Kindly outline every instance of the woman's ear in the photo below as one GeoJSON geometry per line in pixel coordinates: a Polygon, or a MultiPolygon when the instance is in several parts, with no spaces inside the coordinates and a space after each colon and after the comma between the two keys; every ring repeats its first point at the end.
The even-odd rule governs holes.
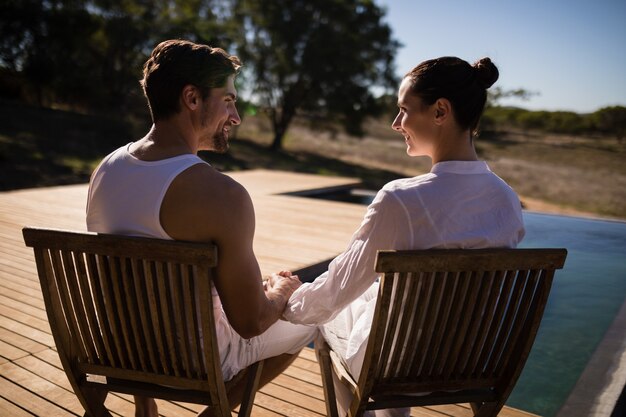
{"type": "Polygon", "coordinates": [[[200,98],[198,89],[192,85],[186,85],[183,89],[181,93],[181,100],[183,105],[191,110],[196,110],[200,103],[200,98]]]}
{"type": "Polygon", "coordinates": [[[436,124],[441,125],[450,117],[452,110],[451,104],[449,100],[444,98],[440,98],[434,103],[435,115],[434,120],[436,124]]]}

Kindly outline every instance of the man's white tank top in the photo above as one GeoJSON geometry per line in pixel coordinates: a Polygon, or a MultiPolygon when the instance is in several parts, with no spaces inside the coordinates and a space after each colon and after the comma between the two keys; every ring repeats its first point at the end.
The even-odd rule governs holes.
{"type": "Polygon", "coordinates": [[[156,161],[142,161],[129,154],[129,144],[116,150],[106,157],[92,175],[89,190],[87,206],[87,227],[89,231],[125,235],[172,239],[160,225],[160,209],[162,201],[171,183],[177,175],[194,165],[205,162],[196,155],[187,154],[156,161]]]}

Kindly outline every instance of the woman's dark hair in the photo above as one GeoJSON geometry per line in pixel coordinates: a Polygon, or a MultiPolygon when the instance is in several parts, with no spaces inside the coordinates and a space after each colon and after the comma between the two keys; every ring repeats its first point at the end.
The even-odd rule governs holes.
{"type": "Polygon", "coordinates": [[[487,89],[495,83],[499,76],[498,68],[486,57],[481,59],[472,65],[458,57],[442,57],[424,61],[404,76],[412,81],[411,92],[420,97],[425,104],[430,105],[440,98],[448,99],[453,107],[455,119],[462,128],[469,129],[472,135],[476,134],[478,123],[485,105],[487,96],[487,89]]]}
{"type": "Polygon", "coordinates": [[[170,117],[180,111],[179,104],[179,97],[182,90],[186,85],[194,85],[200,90],[203,99],[207,97],[211,88],[219,88],[225,86],[228,77],[238,73],[241,63],[237,57],[230,55],[222,49],[199,44],[184,40],[168,40],[157,45],[144,65],[143,70],[144,77],[140,82],[146,96],[152,117],[154,122],[170,117]]]}

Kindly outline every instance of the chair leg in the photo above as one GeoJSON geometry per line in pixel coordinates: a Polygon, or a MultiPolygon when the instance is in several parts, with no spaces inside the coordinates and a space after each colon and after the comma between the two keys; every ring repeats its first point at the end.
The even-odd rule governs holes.
{"type": "Polygon", "coordinates": [[[248,373],[245,385],[243,398],[240,407],[238,415],[240,417],[249,417],[254,403],[254,399],[259,383],[263,368],[264,361],[260,361],[250,366],[247,371],[248,373]]]}
{"type": "Polygon", "coordinates": [[[487,403],[470,403],[474,416],[475,417],[496,417],[502,408],[503,404],[496,402],[491,402],[487,403]]]}
{"type": "Polygon", "coordinates": [[[81,387],[76,394],[85,409],[84,417],[112,417],[111,413],[105,407],[104,403],[108,394],[108,391],[96,389],[89,387],[81,387]]]}
{"type": "Polygon", "coordinates": [[[315,341],[315,351],[320,367],[324,391],[326,408],[328,417],[338,417],[337,403],[336,398],[333,380],[331,360],[330,358],[329,347],[325,341],[315,341]]]}

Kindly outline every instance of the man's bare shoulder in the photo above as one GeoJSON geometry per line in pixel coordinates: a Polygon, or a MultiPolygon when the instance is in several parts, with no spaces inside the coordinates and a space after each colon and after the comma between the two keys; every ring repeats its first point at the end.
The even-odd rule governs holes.
{"type": "Polygon", "coordinates": [[[239,183],[229,176],[218,171],[209,165],[203,164],[197,164],[182,172],[174,181],[171,187],[178,188],[186,192],[191,193],[190,197],[194,199],[204,199],[208,198],[213,201],[218,197],[227,199],[236,198],[244,198],[249,197],[247,190],[239,183]]]}
{"type": "Polygon", "coordinates": [[[163,200],[161,208],[161,224],[169,235],[176,239],[195,240],[204,240],[203,236],[219,234],[221,228],[254,216],[251,199],[246,189],[239,183],[230,177],[205,164],[196,164],[177,176],[170,186],[163,200]]]}

